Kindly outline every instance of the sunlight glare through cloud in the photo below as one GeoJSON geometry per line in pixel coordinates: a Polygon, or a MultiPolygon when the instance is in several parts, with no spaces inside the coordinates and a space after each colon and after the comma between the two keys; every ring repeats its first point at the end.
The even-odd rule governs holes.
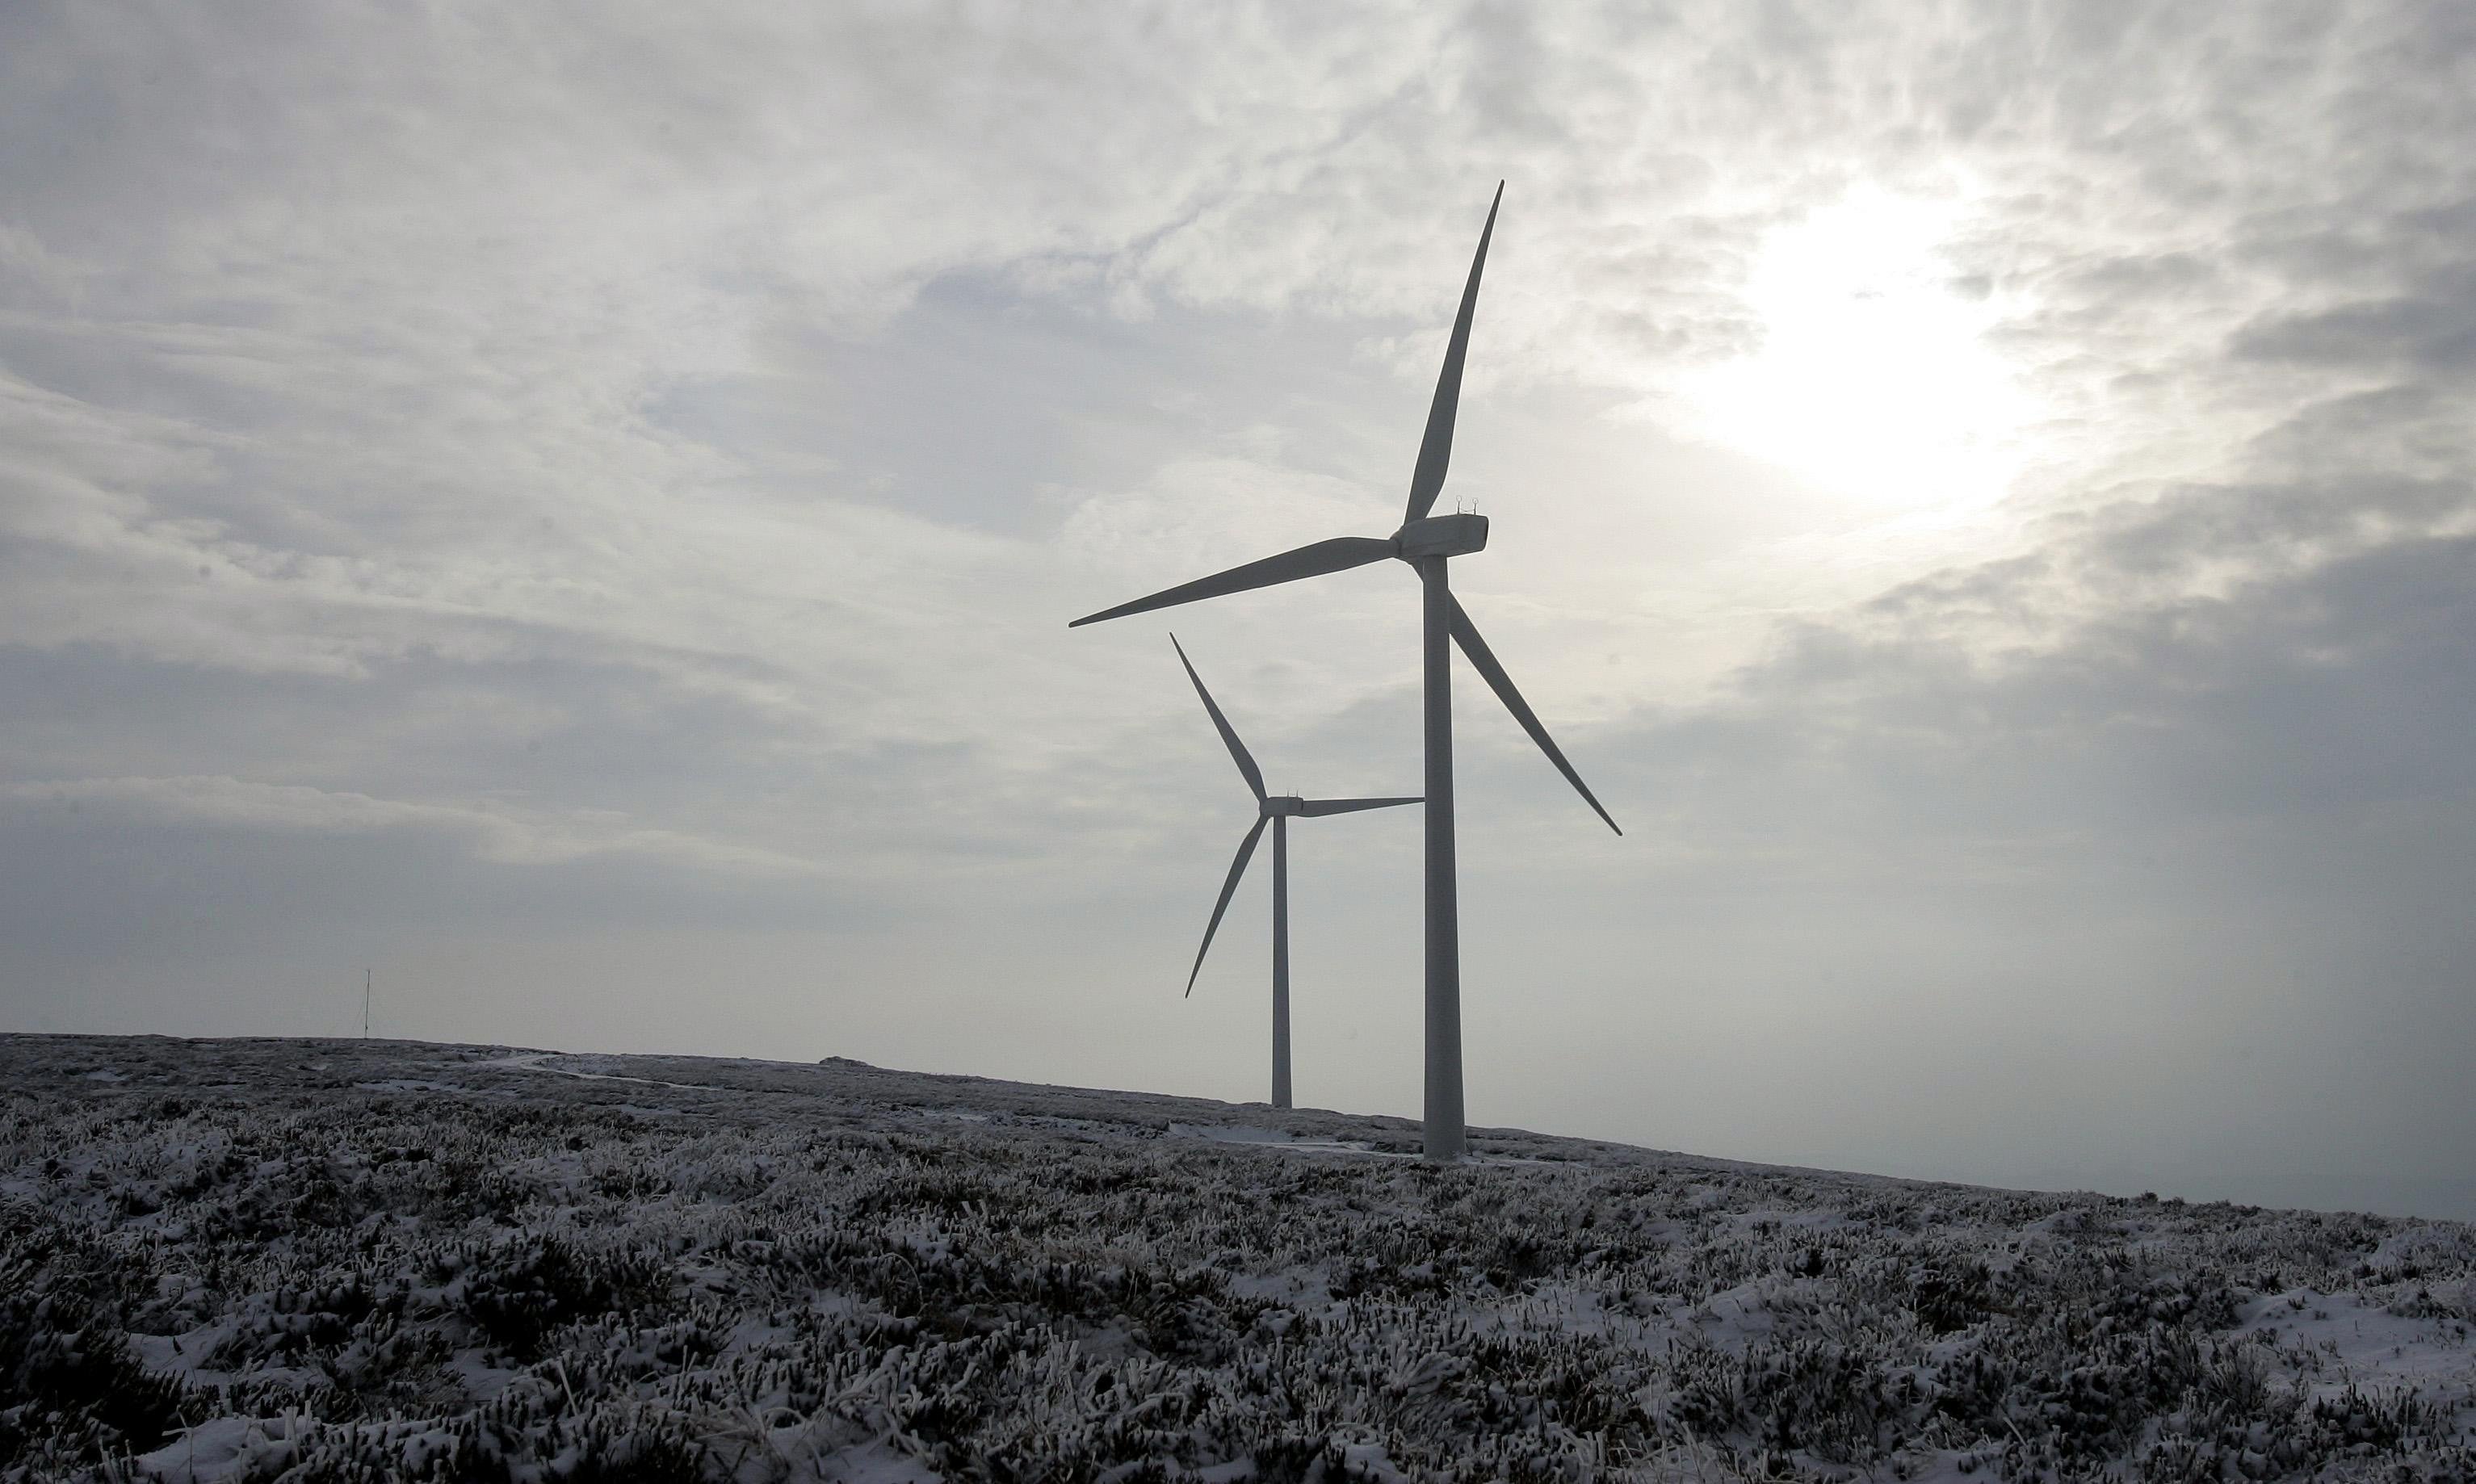
{"type": "Polygon", "coordinates": [[[1965,512],[1995,502],[2022,462],[2021,436],[2032,410],[2011,368],[1984,342],[1983,334],[2002,313],[1991,297],[1967,293],[1944,252],[1962,210],[1958,203],[1906,199],[1869,188],[1774,231],[1759,252],[1746,293],[1764,329],[1757,352],[1701,374],[1686,388],[1701,435],[1791,469],[1885,517],[1965,512]]]}

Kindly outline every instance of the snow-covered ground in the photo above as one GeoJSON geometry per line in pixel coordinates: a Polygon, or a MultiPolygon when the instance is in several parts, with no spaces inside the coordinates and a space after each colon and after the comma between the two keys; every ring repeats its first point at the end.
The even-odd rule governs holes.
{"type": "Polygon", "coordinates": [[[2476,1477],[2475,1231],[2456,1224],[1977,1189],[1756,1166],[1486,1129],[1466,1168],[1424,1166],[1411,1123],[827,1065],[603,1056],[409,1043],[0,1036],[0,1477],[205,1479],[1726,1479],[2476,1477]]]}

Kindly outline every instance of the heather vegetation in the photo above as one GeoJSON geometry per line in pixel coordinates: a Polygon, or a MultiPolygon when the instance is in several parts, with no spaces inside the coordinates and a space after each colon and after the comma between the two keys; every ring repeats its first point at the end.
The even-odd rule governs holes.
{"type": "Polygon", "coordinates": [[[2470,1284],[2476,1233],[2453,1224],[1900,1183],[1477,1129],[1478,1164],[1440,1171],[1408,1158],[1417,1129],[1398,1121],[893,1074],[860,1066],[584,1057],[397,1043],[174,1041],[0,1037],[0,1478],[274,1480],[1380,1479],[2469,1478],[2476,1402],[2470,1284]]]}

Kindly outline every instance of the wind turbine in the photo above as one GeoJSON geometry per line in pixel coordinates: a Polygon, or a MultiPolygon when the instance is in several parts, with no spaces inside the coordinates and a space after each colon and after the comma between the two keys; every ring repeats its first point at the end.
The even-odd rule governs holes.
{"type": "Polygon", "coordinates": [[[1273,1106],[1284,1109],[1292,1107],[1289,1004],[1287,821],[1292,817],[1319,817],[1420,803],[1418,798],[1309,799],[1268,795],[1260,770],[1173,636],[1173,644],[1200,698],[1259,805],[1258,819],[1241,843],[1211,917],[1186,988],[1189,997],[1214,935],[1268,823],[1274,834],[1273,921],[1274,925],[1273,994],[1273,1106]]]}
{"type": "Polygon", "coordinates": [[[1403,560],[1418,572],[1423,585],[1425,811],[1425,1051],[1424,1150],[1430,1161],[1456,1161],[1465,1151],[1448,637],[1466,656],[1541,750],[1610,828],[1622,832],[1547,732],[1448,588],[1448,560],[1485,549],[1489,521],[1475,513],[1430,514],[1446,480],[1467,345],[1487,249],[1503,188],[1498,183],[1459,307],[1412,479],[1404,522],[1390,538],[1336,537],[1246,564],[1072,621],[1069,628],[1358,567],[1389,558],[1403,560]]]}

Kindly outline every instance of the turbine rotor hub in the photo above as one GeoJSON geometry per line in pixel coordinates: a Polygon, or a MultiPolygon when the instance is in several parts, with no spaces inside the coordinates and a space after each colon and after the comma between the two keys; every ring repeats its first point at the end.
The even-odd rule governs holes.
{"type": "Polygon", "coordinates": [[[1433,515],[1404,523],[1395,534],[1400,559],[1413,560],[1428,556],[1452,556],[1475,553],[1484,549],[1488,538],[1488,518],[1474,513],[1458,513],[1447,515],[1433,515]]]}

